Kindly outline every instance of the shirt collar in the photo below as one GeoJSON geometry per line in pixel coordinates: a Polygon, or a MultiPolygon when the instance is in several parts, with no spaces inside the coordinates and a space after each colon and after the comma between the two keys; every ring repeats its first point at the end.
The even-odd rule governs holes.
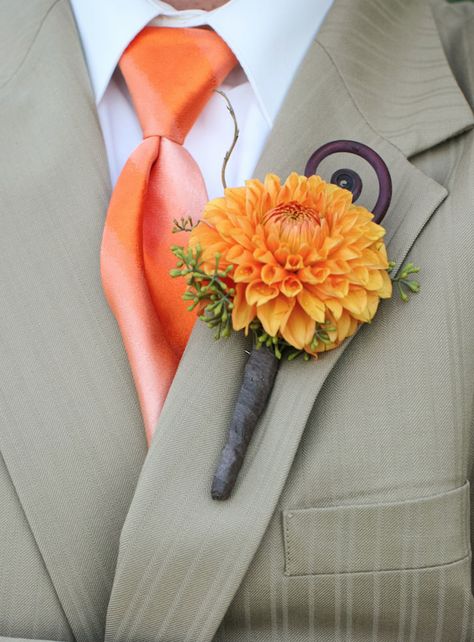
{"type": "Polygon", "coordinates": [[[231,0],[221,7],[210,12],[196,10],[178,11],[161,0],[71,0],[97,104],[101,101],[123,51],[144,26],[148,24],[166,26],[194,26],[209,25],[225,40],[238,59],[253,89],[266,120],[272,125],[295,74],[306,52],[321,24],[333,0],[275,0],[231,0]]]}

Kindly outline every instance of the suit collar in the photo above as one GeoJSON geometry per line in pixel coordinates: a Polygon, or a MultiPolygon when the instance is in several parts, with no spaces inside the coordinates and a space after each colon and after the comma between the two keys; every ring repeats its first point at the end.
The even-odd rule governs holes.
{"type": "Polygon", "coordinates": [[[335,0],[318,35],[318,41],[332,59],[358,109],[373,129],[396,146],[408,157],[414,156],[474,126],[473,113],[454,77],[446,57],[430,3],[426,0],[401,0],[393,3],[388,0],[335,0]]]}

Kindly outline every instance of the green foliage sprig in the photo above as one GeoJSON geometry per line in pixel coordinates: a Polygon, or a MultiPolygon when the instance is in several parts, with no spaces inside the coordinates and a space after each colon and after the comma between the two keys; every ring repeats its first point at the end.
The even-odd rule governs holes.
{"type": "Polygon", "coordinates": [[[230,287],[226,280],[233,268],[232,264],[222,270],[219,265],[221,257],[216,254],[214,270],[209,273],[203,270],[202,249],[198,246],[194,248],[186,248],[179,246],[173,246],[171,250],[178,260],[177,268],[169,272],[173,278],[180,277],[185,278],[188,288],[183,296],[184,300],[189,301],[188,311],[192,312],[198,307],[199,318],[211,328],[215,330],[215,339],[231,336],[232,324],[233,298],[235,294],[234,288],[230,287]]]}
{"type": "MultiPolygon", "coordinates": [[[[410,262],[405,265],[397,276],[391,276],[392,283],[397,286],[401,300],[405,303],[409,301],[410,293],[419,293],[421,288],[419,281],[412,278],[414,274],[420,273],[420,268],[410,262]]],[[[389,274],[393,272],[396,266],[395,262],[390,262],[388,270],[389,274]]]]}

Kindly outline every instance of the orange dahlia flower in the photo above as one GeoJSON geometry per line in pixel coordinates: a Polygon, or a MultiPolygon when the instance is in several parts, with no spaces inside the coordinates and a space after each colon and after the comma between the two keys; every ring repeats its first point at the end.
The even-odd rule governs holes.
{"type": "Polygon", "coordinates": [[[352,203],[352,194],[346,190],[324,181],[318,176],[304,177],[293,172],[282,186],[279,177],[268,174],[263,183],[255,179],[247,181],[245,187],[227,188],[224,197],[212,200],[207,204],[201,221],[191,233],[190,247],[201,247],[205,272],[213,273],[216,255],[220,255],[220,265],[223,269],[232,265],[228,277],[235,287],[232,323],[234,330],[248,330],[250,324],[257,318],[268,335],[281,337],[294,347],[312,354],[334,348],[355,332],[359,324],[371,321],[377,310],[380,299],[392,296],[392,286],[388,271],[388,261],[384,241],[385,229],[372,221],[373,215],[365,208],[352,203]],[[317,331],[323,323],[327,329],[324,341],[318,339],[317,331]]]}

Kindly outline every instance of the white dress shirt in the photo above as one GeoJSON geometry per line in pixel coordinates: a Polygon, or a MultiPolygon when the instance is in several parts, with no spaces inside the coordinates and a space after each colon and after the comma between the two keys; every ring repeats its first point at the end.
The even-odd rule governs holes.
{"type": "MultiPolygon", "coordinates": [[[[252,175],[276,116],[300,64],[333,0],[229,0],[224,6],[209,12],[197,10],[178,11],[162,0],[71,0],[88,67],[106,147],[112,184],[116,181],[128,157],[142,139],[142,133],[126,86],[117,66],[123,51],[144,26],[191,27],[208,25],[222,37],[233,51],[241,65],[228,76],[221,87],[230,99],[236,114],[240,130],[240,137],[227,169],[227,184],[234,186],[241,185],[252,175]]],[[[186,138],[185,146],[197,162],[203,174],[210,199],[222,195],[221,169],[224,156],[233,139],[233,124],[222,96],[215,93],[186,138]]]]}

